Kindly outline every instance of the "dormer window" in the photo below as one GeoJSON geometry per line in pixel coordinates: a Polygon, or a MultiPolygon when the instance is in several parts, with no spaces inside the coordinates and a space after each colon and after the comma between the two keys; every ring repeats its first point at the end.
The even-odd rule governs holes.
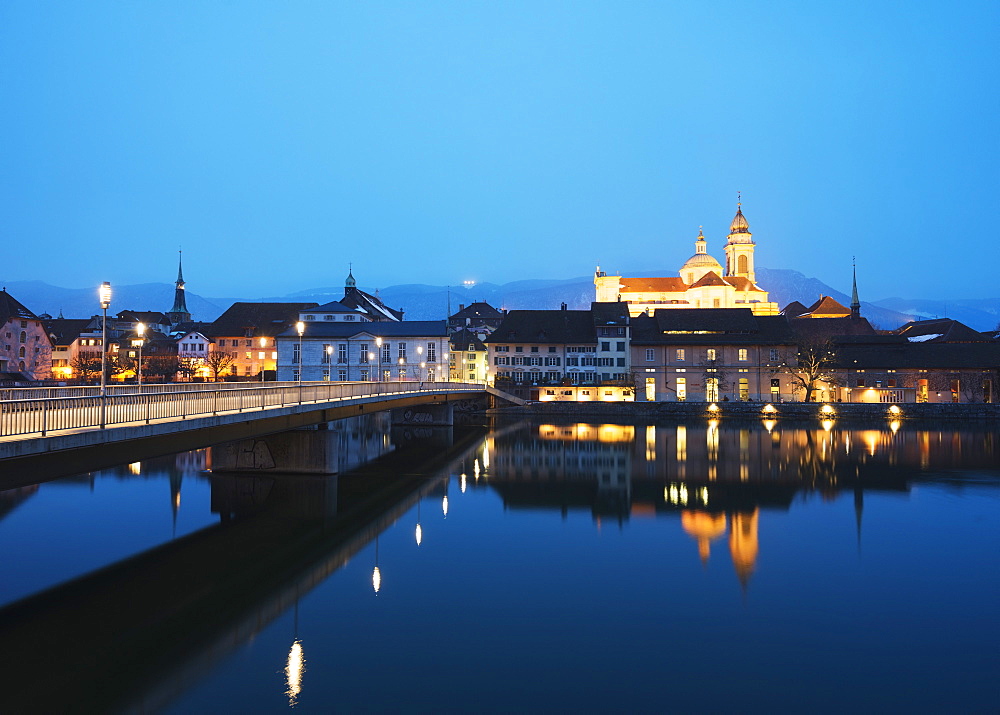
{"type": "Polygon", "coordinates": [[[306,321],[315,321],[315,315],[306,315],[305,318],[306,321]]]}

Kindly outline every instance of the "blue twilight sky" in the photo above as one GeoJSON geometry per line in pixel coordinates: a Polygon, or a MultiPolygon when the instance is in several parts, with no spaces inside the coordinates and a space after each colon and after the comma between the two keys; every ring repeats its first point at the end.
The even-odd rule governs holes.
{"type": "Polygon", "coordinates": [[[67,287],[173,281],[181,245],[189,289],[204,295],[262,296],[343,283],[349,261],[363,287],[588,276],[597,262],[610,271],[676,270],[692,252],[699,225],[704,225],[710,252],[719,258],[740,189],[761,266],[796,269],[849,291],[851,257],[856,254],[863,297],[994,297],[1000,153],[1000,2],[980,2],[704,2],[49,2],[10,0],[0,4],[0,229],[8,250],[2,281],[37,279],[67,287]]]}

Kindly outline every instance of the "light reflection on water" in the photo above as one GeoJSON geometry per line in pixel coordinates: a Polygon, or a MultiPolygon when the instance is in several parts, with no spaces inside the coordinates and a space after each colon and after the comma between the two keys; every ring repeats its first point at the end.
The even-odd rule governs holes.
{"type": "MultiPolygon", "coordinates": [[[[630,425],[577,423],[501,425],[462,452],[439,482],[428,472],[409,490],[386,497],[370,525],[327,541],[324,567],[264,590],[211,658],[193,651],[172,675],[137,698],[144,706],[182,712],[360,709],[525,710],[661,709],[666,687],[675,708],[704,708],[708,690],[715,707],[835,710],[851,707],[929,709],[990,707],[995,701],[989,677],[999,664],[994,644],[1000,631],[992,614],[1000,589],[995,548],[1000,536],[996,434],[987,430],[853,429],[835,423],[804,430],[779,423],[741,425],[721,423],[630,425]],[[939,658],[945,652],[961,652],[960,664],[939,658]]],[[[284,485],[282,520],[314,513],[316,487],[284,485]]],[[[333,503],[332,524],[368,499],[357,480],[344,476],[333,503]]],[[[276,534],[274,553],[295,553],[300,542],[276,534]]],[[[252,518],[271,524],[259,510],[252,518]]]]}

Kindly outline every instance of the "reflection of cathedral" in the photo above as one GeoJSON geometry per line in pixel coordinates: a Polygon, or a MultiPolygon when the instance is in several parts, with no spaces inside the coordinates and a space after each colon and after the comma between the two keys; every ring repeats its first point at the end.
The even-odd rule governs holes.
{"type": "MultiPolygon", "coordinates": [[[[758,508],[749,513],[736,512],[730,516],[728,543],[733,566],[741,583],[745,589],[753,572],[759,548],[758,541],[758,508]]],[[[725,513],[713,513],[685,509],[681,514],[681,525],[685,532],[696,540],[700,557],[703,563],[707,563],[710,555],[711,543],[722,537],[727,531],[727,517],[725,513]]]]}
{"type": "Polygon", "coordinates": [[[707,242],[701,230],[695,242],[695,252],[680,269],[679,276],[646,278],[610,276],[598,267],[594,278],[597,302],[625,302],[632,317],[650,311],[666,308],[749,308],[757,315],[778,315],[778,304],[768,301],[768,293],[756,284],[754,260],[755,243],[739,204],[725,246],[726,264],[725,270],[718,261],[707,253],[707,242]]]}

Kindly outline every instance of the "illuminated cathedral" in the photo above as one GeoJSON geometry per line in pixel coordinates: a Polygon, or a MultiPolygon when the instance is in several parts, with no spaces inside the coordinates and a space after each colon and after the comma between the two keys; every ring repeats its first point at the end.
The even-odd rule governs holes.
{"type": "Polygon", "coordinates": [[[707,242],[701,229],[695,242],[695,253],[682,265],[678,276],[646,278],[611,276],[597,268],[594,279],[597,302],[626,302],[631,316],[666,308],[749,308],[757,315],[778,315],[778,304],[768,301],[768,293],[756,284],[754,257],[755,243],[738,201],[737,211],[731,223],[725,249],[726,269],[713,257],[707,253],[707,242]]]}

